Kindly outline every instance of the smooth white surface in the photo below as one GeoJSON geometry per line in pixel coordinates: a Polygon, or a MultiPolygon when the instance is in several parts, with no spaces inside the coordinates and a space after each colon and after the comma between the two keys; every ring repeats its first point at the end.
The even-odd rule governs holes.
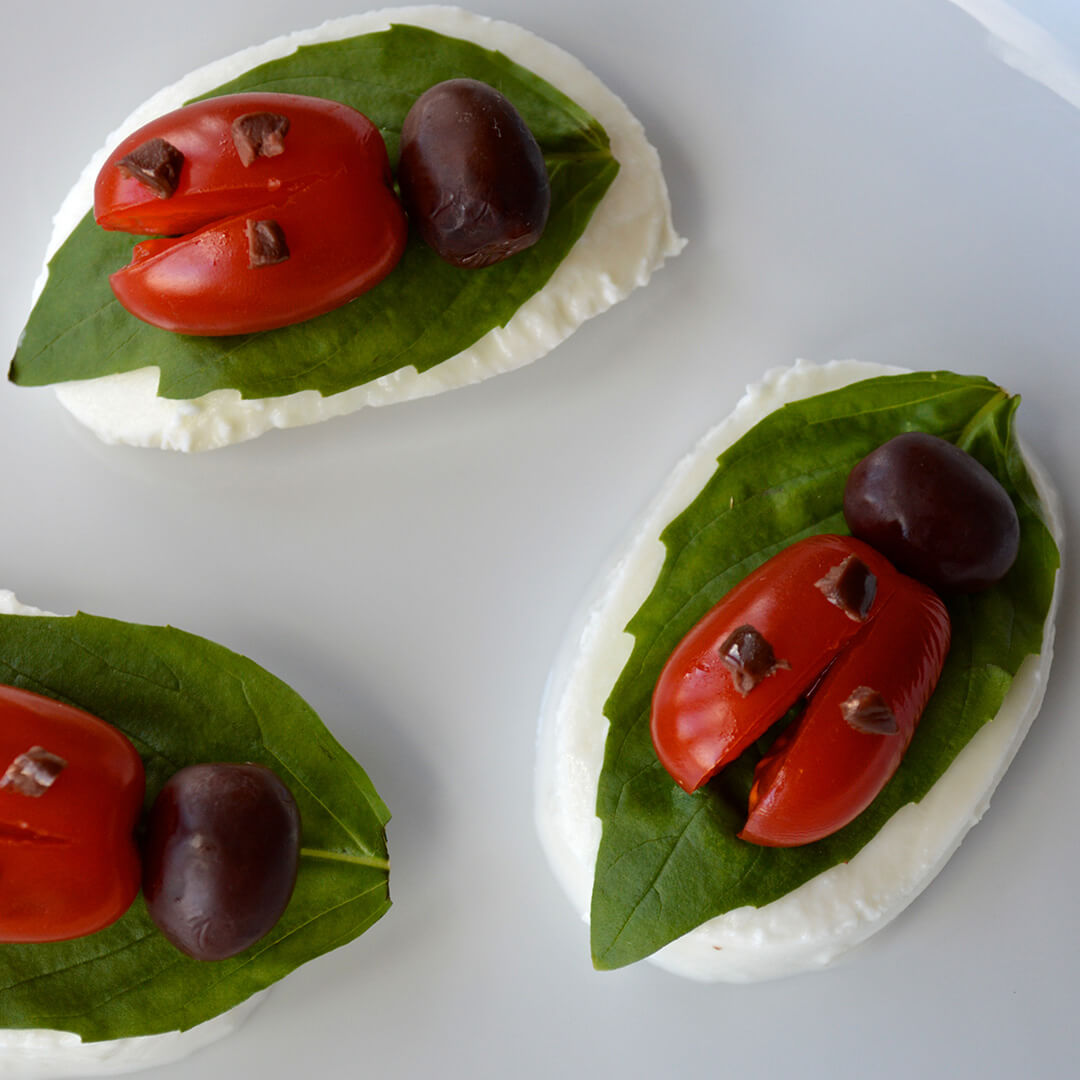
{"type": "MultiPolygon", "coordinates": [[[[1027,657],[996,715],[975,735],[921,802],[904,805],[861,851],[764,907],[743,906],[709,920],[647,958],[664,969],[696,980],[742,983],[790,976],[824,968],[894,920],[932,881],[988,806],[990,798],[1039,710],[1051,671],[1055,614],[1061,590],[1055,590],[1041,653],[1027,657]]],[[[653,590],[664,563],[665,550],[660,538],[667,526],[692,503],[716,472],[716,459],[761,420],[785,404],[903,369],[846,359],[818,365],[803,361],[771,370],[747,390],[736,406],[679,461],[570,625],[546,687],[539,723],[536,787],[537,826],[544,849],[575,910],[588,921],[601,825],[595,809],[608,726],[603,707],[630,655],[634,638],[623,629],[653,590]]],[[[1054,538],[1063,545],[1060,501],[1044,472],[1026,456],[1054,538]]]]}
{"type": "MultiPolygon", "coordinates": [[[[1024,396],[1020,428],[1061,489],[1073,537],[1080,489],[1080,332],[1075,291],[1080,275],[1080,111],[1000,61],[979,24],[947,0],[673,1],[664,4],[507,0],[476,5],[485,13],[518,22],[575,54],[629,104],[660,151],[685,252],[639,291],[536,364],[482,385],[193,457],[102,447],[58,408],[53,393],[0,385],[5,514],[1,583],[37,606],[179,625],[249,654],[303,692],[369,772],[391,809],[394,909],[359,941],[293,974],[236,1035],[152,1076],[157,1080],[287,1080],[319,1071],[327,1077],[651,1077],[714,1070],[733,1075],[857,1078],[1069,1076],[1074,1070],[1080,804],[1076,585],[1066,576],[1055,671],[1041,714],[983,820],[935,882],[891,927],[829,972],[754,987],[698,986],[643,965],[602,976],[589,967],[586,934],[548,869],[531,825],[535,714],[561,636],[587,585],[689,444],[733,407],[744,386],[778,363],[840,357],[983,372],[1024,396]]],[[[0,334],[13,350],[57,206],[90,155],[134,105],[190,69],[247,45],[357,9],[343,0],[188,1],[183,18],[146,4],[51,2],[6,11],[0,89],[7,104],[0,189],[6,211],[0,257],[0,334]]],[[[1022,7],[1076,51],[1080,28],[1071,4],[1029,2],[1022,7]]]]}

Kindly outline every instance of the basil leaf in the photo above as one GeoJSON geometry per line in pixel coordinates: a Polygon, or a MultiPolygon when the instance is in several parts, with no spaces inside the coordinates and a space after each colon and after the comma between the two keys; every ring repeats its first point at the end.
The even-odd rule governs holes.
{"type": "Polygon", "coordinates": [[[301,812],[303,849],[295,892],[282,918],[267,936],[236,957],[213,963],[194,961],[175,949],[154,926],[141,895],[121,919],[101,932],[65,943],[0,946],[0,1022],[4,1027],[70,1030],[90,1041],[187,1029],[242,1002],[308,960],[348,942],[372,925],[389,907],[387,848],[383,829],[390,815],[365,773],[329,733],[309,706],[290,688],[250,660],[203,639],[168,627],[141,626],[80,614],[70,618],[0,615],[0,682],[28,689],[85,709],[121,729],[137,747],[146,767],[148,807],[167,778],[185,765],[217,761],[251,761],[271,767],[292,791],[301,812]]]}
{"type": "Polygon", "coordinates": [[[772,413],[720,456],[716,472],[694,502],[663,531],[666,558],[655,587],[628,626],[636,645],[604,708],[610,724],[596,805],[604,828],[597,863],[591,914],[593,959],[596,967],[610,969],[641,959],[714,916],[743,905],[763,906],[858,852],[902,805],[922,798],[972,736],[996,712],[1023,657],[1039,651],[1060,558],[1016,445],[1012,419],[1019,401],[986,380],[943,373],[918,373],[873,379],[786,406],[772,413]],[[917,428],[961,444],[996,475],[1016,503],[1021,524],[1020,556],[1005,580],[982,593],[948,599],[953,643],[938,685],[901,766],[871,806],[844,829],[814,844],[788,849],[758,847],[735,839],[745,819],[748,793],[763,746],[753,747],[695,794],[683,793],[660,765],[651,742],[648,714],[652,689],[669,654],[692,626],[744,576],[785,546],[812,534],[847,531],[841,508],[846,475],[858,460],[896,434],[917,428]]]}
{"type": "Polygon", "coordinates": [[[388,31],[298,49],[290,56],[261,65],[205,96],[261,90],[336,99],[363,112],[379,127],[395,162],[401,126],[411,104],[429,85],[465,74],[495,86],[516,106],[544,152],[552,189],[551,215],[539,243],[510,259],[481,270],[461,270],[443,262],[412,232],[404,255],[395,270],[373,290],[321,317],[275,331],[227,337],[189,337],[151,327],[127,313],[113,297],[107,276],[129,262],[136,237],[102,231],[88,213],[49,263],[48,282],[29,319],[8,375],[25,387],[89,378],[156,365],[161,369],[159,396],[188,400],[220,388],[236,388],[244,398],[276,397],[311,388],[329,396],[411,365],[422,372],[457,354],[495,327],[504,325],[525,301],[542,288],[577,240],[619,168],[601,125],[556,89],[499,53],[414,26],[395,25],[388,31]]]}

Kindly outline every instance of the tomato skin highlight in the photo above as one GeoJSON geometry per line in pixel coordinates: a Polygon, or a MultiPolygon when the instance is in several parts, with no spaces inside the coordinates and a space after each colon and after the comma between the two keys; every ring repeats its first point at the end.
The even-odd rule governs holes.
{"type": "Polygon", "coordinates": [[[919,719],[937,683],[950,645],[950,622],[944,603],[928,588],[907,577],[853,647],[840,654],[814,692],[803,715],[774,744],[758,764],[750,795],[748,819],[738,837],[758,845],[784,847],[808,844],[836,832],[866,809],[894,773],[908,747],[919,719]],[[845,719],[842,706],[859,687],[872,686],[888,704],[899,728],[892,735],[857,730],[845,719]]]}
{"type": "Polygon", "coordinates": [[[95,188],[95,217],[102,228],[166,236],[136,246],[132,262],[109,277],[116,297],[134,316],[169,331],[197,335],[226,335],[274,329],[323,314],[369,290],[394,268],[404,249],[407,233],[406,217],[394,193],[386,147],[377,128],[360,113],[344,105],[322,99],[280,94],[238,94],[203,101],[158,118],[127,138],[114,150],[99,174],[95,188]],[[154,138],[165,139],[185,156],[174,194],[165,199],[117,166],[135,148],[154,138]],[[281,114],[290,120],[281,153],[244,164],[233,140],[233,123],[241,117],[261,113],[281,114]],[[247,221],[273,220],[282,228],[290,253],[284,261],[266,266],[250,265],[247,221]]]}
{"type": "Polygon", "coordinates": [[[0,685],[0,773],[32,747],[42,747],[65,762],[51,786],[34,797],[20,792],[11,784],[0,789],[0,943],[36,943],[66,940],[91,934],[111,924],[126,912],[139,888],[141,869],[133,832],[142,807],[145,786],[144,769],[137,751],[120,731],[86,712],[35,693],[0,685]]]}
{"type": "Polygon", "coordinates": [[[877,578],[877,593],[866,617],[871,618],[893,589],[897,573],[880,553],[852,537],[814,536],[784,549],[740,582],[693,627],[675,649],[661,673],[652,697],[651,724],[653,743],[661,763],[681,788],[691,793],[739,755],[797,702],[840,650],[858,634],[863,624],[827,598],[817,583],[850,556],[859,559],[877,578]],[[722,660],[720,646],[741,625],[752,625],[771,645],[776,658],[789,666],[774,670],[744,696],[722,660]]]}
{"type": "Polygon", "coordinates": [[[691,793],[738,756],[803,698],[809,699],[801,716],[779,737],[758,764],[750,799],[748,820],[739,838],[771,847],[806,844],[837,831],[865,809],[896,770],[939,677],[951,641],[947,608],[931,589],[898,572],[884,556],[853,537],[816,536],[787,547],[740,582],[692,628],[672,653],[654,689],[651,716],[653,743],[661,763],[684,790],[691,793]],[[752,626],[770,645],[778,663],[747,691],[723,659],[732,633],[752,626]],[[858,560],[874,577],[872,597],[857,611],[836,601],[834,584],[848,560],[858,560]],[[845,703],[857,701],[856,693],[870,692],[877,704],[873,720],[887,719],[894,729],[890,735],[853,726],[845,712],[845,703]]]}

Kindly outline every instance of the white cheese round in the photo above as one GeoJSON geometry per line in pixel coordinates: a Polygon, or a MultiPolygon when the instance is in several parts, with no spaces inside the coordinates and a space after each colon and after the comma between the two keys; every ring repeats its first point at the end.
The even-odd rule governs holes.
{"type": "Polygon", "coordinates": [[[106,1076],[132,1072],[177,1061],[236,1030],[258,1003],[258,997],[253,997],[239,1006],[185,1032],[174,1031],[162,1034],[85,1043],[75,1033],[41,1029],[0,1029],[0,1074],[7,1080],[65,1080],[69,1078],[106,1076]]]}
{"type": "MultiPolygon", "coordinates": [[[[851,861],[830,869],[767,906],[738,908],[711,920],[660,950],[648,959],[673,973],[704,981],[746,982],[785,976],[823,967],[891,921],[926,887],[987,808],[992,793],[1019,746],[1043,698],[1053,650],[1058,586],[1045,628],[1042,654],[1025,659],[994,721],[983,726],[921,802],[903,807],[851,861]]],[[[769,413],[785,403],[878,375],[900,373],[903,369],[846,361],[817,366],[803,362],[767,373],[763,381],[749,388],[730,416],[710,432],[679,465],[571,626],[551,673],[540,717],[536,794],[536,818],[542,844],[556,874],[578,912],[587,920],[601,828],[595,805],[608,725],[602,707],[631,652],[633,640],[623,629],[655,584],[664,559],[662,528],[693,501],[713,473],[717,456],[769,413]]],[[[1061,505],[1047,478],[1028,452],[1025,457],[1060,549],[1063,542],[1061,505]]]]}
{"type": "MultiPolygon", "coordinates": [[[[68,1078],[115,1075],[174,1062],[236,1030],[256,1007],[267,992],[263,991],[232,1009],[186,1031],[173,1031],[161,1034],[84,1043],[76,1033],[47,1029],[0,1029],[0,1076],[7,1080],[64,1080],[68,1078]]],[[[20,603],[11,590],[0,588],[0,614],[46,615],[51,613],[20,603]]]]}
{"type": "MultiPolygon", "coordinates": [[[[284,36],[198,69],[152,97],[127,118],[90,162],[55,217],[46,263],[93,204],[93,182],[111,150],[128,134],[162,114],[264,62],[290,55],[300,46],[382,31],[394,23],[413,24],[497,50],[551,83],[595,117],[605,128],[620,169],[580,238],[545,286],[518,310],[505,327],[493,329],[467,349],[421,374],[412,366],[326,398],[313,390],[267,399],[242,399],[238,391],[222,389],[187,402],[156,397],[159,369],[154,367],[56,386],[61,404],[106,442],[192,451],[216,448],[255,437],[270,429],[303,425],[350,413],[364,406],[390,404],[460,387],[533,362],[556,346],[584,322],[624,298],[684,246],[671,221],[670,203],[657,153],[624,103],[572,56],[519,27],[449,7],[425,6],[376,11],[327,22],[317,28],[284,36]]],[[[45,285],[47,264],[35,285],[35,299],[45,285]]]]}

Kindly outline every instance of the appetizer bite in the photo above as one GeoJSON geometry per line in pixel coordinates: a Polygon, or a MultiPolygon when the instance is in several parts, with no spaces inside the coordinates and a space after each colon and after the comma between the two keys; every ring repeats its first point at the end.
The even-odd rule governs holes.
{"type": "Polygon", "coordinates": [[[188,450],[216,448],[263,433],[457,387],[524,365],[546,353],[586,320],[626,296],[680,248],[657,154],[624,104],[572,57],[520,28],[450,8],[420,7],[368,13],[279,39],[201,69],[151,99],[128,119],[84,173],[59,212],[31,315],[9,372],[23,386],[55,385],[62,404],[105,441],[188,450]]]}
{"type": "Polygon", "coordinates": [[[0,789],[0,990],[4,1003],[0,1045],[0,1072],[18,1080],[119,1072],[174,1060],[235,1028],[262,990],[300,965],[357,937],[389,908],[386,809],[367,776],[296,693],[249,660],[205,640],[167,627],[138,626],[90,616],[54,617],[19,604],[8,591],[0,591],[0,748],[4,769],[0,789]]]}
{"type": "Polygon", "coordinates": [[[702,980],[749,981],[821,968],[889,922],[929,883],[982,812],[1041,703],[1052,651],[1061,525],[1055,494],[1014,433],[1016,399],[984,379],[847,363],[772,371],[681,465],[571,629],[552,675],[541,716],[536,815],[545,851],[571,900],[591,926],[594,965],[608,970],[646,957],[674,972],[702,980]]]}

